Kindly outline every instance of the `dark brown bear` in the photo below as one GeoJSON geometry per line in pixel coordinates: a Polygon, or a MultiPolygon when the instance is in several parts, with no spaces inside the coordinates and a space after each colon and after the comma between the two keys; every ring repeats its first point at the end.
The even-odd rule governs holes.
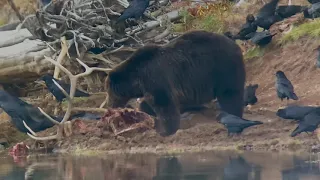
{"type": "Polygon", "coordinates": [[[158,133],[163,136],[173,135],[179,129],[180,121],[180,109],[190,106],[199,106],[212,100],[217,98],[222,110],[240,117],[242,117],[243,111],[243,100],[245,77],[245,71],[241,49],[236,43],[225,36],[204,31],[192,31],[184,34],[165,46],[149,45],[143,47],[139,49],[127,60],[121,63],[110,72],[106,80],[106,86],[108,91],[109,99],[108,103],[110,107],[124,107],[129,99],[143,97],[146,102],[152,107],[157,116],[155,125],[158,133]]]}

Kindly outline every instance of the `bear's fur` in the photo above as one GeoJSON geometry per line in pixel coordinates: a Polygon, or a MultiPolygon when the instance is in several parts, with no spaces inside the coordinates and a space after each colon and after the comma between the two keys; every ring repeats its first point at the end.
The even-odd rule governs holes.
{"type": "Polygon", "coordinates": [[[143,97],[146,102],[152,107],[157,116],[155,123],[156,129],[163,137],[174,134],[179,128],[180,122],[180,108],[190,106],[199,106],[212,100],[217,98],[222,110],[240,117],[242,117],[244,104],[243,99],[245,79],[245,70],[242,53],[240,48],[236,43],[225,36],[204,31],[192,31],[184,34],[174,40],[165,46],[149,45],[143,47],[139,49],[130,57],[114,68],[109,74],[106,80],[106,85],[109,97],[108,103],[110,107],[123,107],[129,99],[143,97]]]}
{"type": "MultiPolygon", "coordinates": [[[[149,104],[144,100],[142,100],[139,104],[138,108],[140,109],[138,110],[146,113],[152,116],[156,116],[156,114],[153,110],[151,106],[149,106],[149,104]]],[[[198,112],[206,109],[208,108],[202,105],[199,106],[192,106],[180,107],[180,113],[183,114],[185,112],[198,112]]]]}

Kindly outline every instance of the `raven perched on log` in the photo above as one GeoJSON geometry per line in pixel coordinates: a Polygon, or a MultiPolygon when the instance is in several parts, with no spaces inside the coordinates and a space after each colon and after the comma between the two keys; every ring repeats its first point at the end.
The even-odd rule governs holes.
{"type": "MultiPolygon", "coordinates": [[[[49,74],[47,74],[43,76],[39,79],[44,81],[49,91],[54,95],[58,102],[62,102],[62,100],[66,98],[66,97],[56,84],[53,82],[53,78],[67,93],[70,93],[70,85],[56,79],[51,75],[49,74]]],[[[86,97],[90,96],[89,94],[84,92],[77,89],[76,90],[74,97],[86,97]]]]}
{"type": "Polygon", "coordinates": [[[142,16],[145,11],[149,5],[149,0],[134,0],[132,1],[131,1],[129,6],[124,10],[121,16],[117,19],[116,23],[123,21],[124,21],[129,18],[136,18],[134,19],[139,20],[142,16]]]}

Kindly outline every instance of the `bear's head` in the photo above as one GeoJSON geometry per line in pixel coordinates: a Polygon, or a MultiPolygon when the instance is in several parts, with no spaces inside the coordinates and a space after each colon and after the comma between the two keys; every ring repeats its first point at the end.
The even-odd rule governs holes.
{"type": "Polygon", "coordinates": [[[111,70],[108,75],[105,82],[108,95],[108,106],[113,108],[120,107],[124,107],[127,102],[132,98],[136,98],[143,97],[143,93],[146,86],[149,86],[145,84],[145,79],[151,78],[148,75],[152,70],[149,65],[157,63],[152,63],[154,56],[158,53],[159,46],[154,46],[148,45],[150,46],[145,46],[139,49],[135,52],[126,60],[121,63],[111,70]]]}

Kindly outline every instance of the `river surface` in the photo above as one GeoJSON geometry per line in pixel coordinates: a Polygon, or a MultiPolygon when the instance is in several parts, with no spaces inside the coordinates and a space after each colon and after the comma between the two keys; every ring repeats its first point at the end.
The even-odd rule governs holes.
{"type": "Polygon", "coordinates": [[[0,179],[3,180],[67,180],[168,180],[320,180],[320,166],[318,154],[293,155],[274,153],[260,153],[246,152],[239,154],[232,152],[206,152],[204,153],[190,153],[171,156],[163,156],[151,154],[135,154],[92,156],[73,156],[51,155],[40,155],[25,157],[14,158],[4,155],[0,156],[0,179]]]}

